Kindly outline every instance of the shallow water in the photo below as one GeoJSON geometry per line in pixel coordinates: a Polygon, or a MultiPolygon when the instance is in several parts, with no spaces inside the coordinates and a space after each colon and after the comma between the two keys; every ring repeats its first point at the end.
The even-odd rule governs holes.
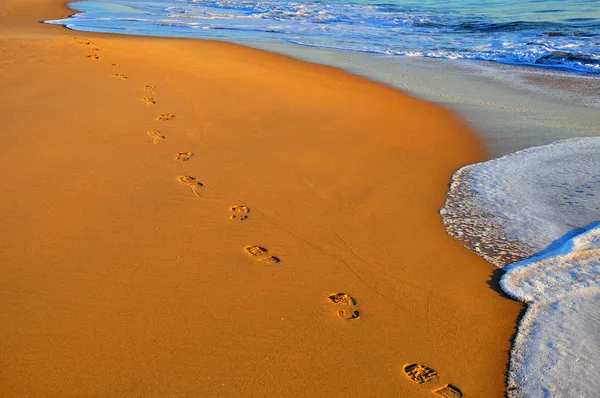
{"type": "Polygon", "coordinates": [[[235,41],[245,40],[286,43],[403,56],[485,60],[508,64],[560,69],[585,73],[600,74],[600,0],[503,0],[489,1],[479,0],[421,1],[399,0],[375,1],[319,1],[297,0],[293,2],[278,0],[257,1],[237,0],[113,0],[109,1],[89,1],[72,3],[71,7],[83,12],[65,20],[51,21],[78,30],[156,36],[207,38],[235,41]]]}

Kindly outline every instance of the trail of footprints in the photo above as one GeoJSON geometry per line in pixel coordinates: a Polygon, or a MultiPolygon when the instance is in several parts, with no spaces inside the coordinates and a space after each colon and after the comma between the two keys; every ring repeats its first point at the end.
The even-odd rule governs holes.
{"type": "MultiPolygon", "coordinates": [[[[348,321],[358,319],[360,315],[355,298],[346,293],[332,293],[327,298],[329,302],[333,304],[339,318],[348,321]]],[[[420,385],[426,384],[436,379],[438,375],[436,371],[423,365],[412,363],[403,366],[403,371],[410,380],[420,385]]],[[[279,257],[271,255],[266,248],[256,245],[250,245],[243,248],[246,254],[257,262],[266,265],[272,265],[277,264],[281,261],[279,257]]],[[[203,184],[194,177],[189,175],[182,175],[177,177],[177,181],[189,188],[195,196],[200,197],[203,184]]],[[[456,387],[448,383],[431,390],[434,394],[447,398],[461,398],[464,394],[456,387]]],[[[242,221],[247,220],[251,209],[243,204],[230,207],[229,211],[231,220],[242,221]]],[[[156,104],[155,95],[156,85],[146,85],[143,89],[151,95],[144,97],[140,101],[147,107],[156,104]]],[[[160,131],[152,129],[147,131],[147,135],[151,138],[154,144],[158,144],[167,138],[160,131]]],[[[184,162],[190,160],[193,156],[193,152],[186,151],[176,153],[175,160],[184,162]]],[[[161,113],[155,120],[166,122],[176,117],[173,113],[161,113]]],[[[91,53],[86,56],[94,61],[102,58],[97,53],[102,49],[95,47],[90,49],[91,53]]],[[[115,73],[114,77],[124,80],[129,79],[124,73],[115,73]]],[[[90,41],[82,40],[78,43],[89,46],[94,44],[90,41]]],[[[112,63],[111,68],[119,68],[120,64],[112,63]]]]}

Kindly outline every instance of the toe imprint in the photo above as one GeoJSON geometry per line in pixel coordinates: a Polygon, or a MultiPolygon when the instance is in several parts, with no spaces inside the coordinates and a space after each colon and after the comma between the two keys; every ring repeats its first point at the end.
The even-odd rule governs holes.
{"type": "Polygon", "coordinates": [[[448,384],[440,388],[433,390],[434,393],[440,396],[447,398],[462,398],[462,392],[456,387],[448,384]]]}
{"type": "Polygon", "coordinates": [[[174,114],[170,113],[162,113],[157,119],[157,120],[162,121],[167,121],[173,118],[174,116],[174,114]]]}
{"type": "Polygon", "coordinates": [[[150,130],[146,133],[153,138],[153,139],[154,144],[158,144],[162,141],[161,140],[165,139],[165,135],[164,137],[159,131],[155,130],[150,130]]]}
{"type": "Polygon", "coordinates": [[[176,158],[176,160],[181,161],[186,161],[190,159],[193,155],[193,153],[189,152],[178,152],[176,158]]]}
{"type": "Polygon", "coordinates": [[[416,364],[407,364],[409,365],[404,365],[403,369],[406,375],[414,382],[419,384],[423,384],[430,381],[439,375],[432,369],[422,365],[416,364]]]}

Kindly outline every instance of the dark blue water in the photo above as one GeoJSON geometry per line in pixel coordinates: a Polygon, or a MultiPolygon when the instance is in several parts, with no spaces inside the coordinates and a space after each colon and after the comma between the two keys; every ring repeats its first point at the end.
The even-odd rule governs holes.
{"type": "Polygon", "coordinates": [[[236,0],[110,0],[75,2],[70,6],[82,12],[62,21],[51,21],[78,30],[141,35],[204,38],[238,41],[249,40],[293,43],[301,45],[370,52],[390,55],[485,60],[509,64],[561,69],[577,72],[600,74],[600,0],[458,0],[318,1],[299,0],[292,2],[276,0],[258,1],[236,0]]]}

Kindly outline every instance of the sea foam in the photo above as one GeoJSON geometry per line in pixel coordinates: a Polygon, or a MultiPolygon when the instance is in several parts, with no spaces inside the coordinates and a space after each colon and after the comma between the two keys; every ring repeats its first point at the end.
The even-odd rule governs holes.
{"type": "Polygon", "coordinates": [[[507,395],[511,397],[597,397],[600,390],[600,380],[597,376],[600,362],[600,136],[561,141],[545,146],[532,148],[486,162],[467,166],[454,175],[446,203],[441,212],[448,233],[483,257],[506,271],[500,282],[502,288],[513,297],[528,304],[527,310],[520,323],[511,354],[507,395]]]}
{"type": "Polygon", "coordinates": [[[590,229],[566,241],[563,245],[533,260],[526,260],[506,267],[507,271],[500,283],[503,289],[512,296],[528,304],[527,311],[520,323],[518,333],[512,348],[508,385],[509,383],[509,397],[597,397],[600,391],[600,379],[598,375],[600,360],[600,222],[590,229]]]}
{"type": "Polygon", "coordinates": [[[549,145],[527,149],[496,159],[464,167],[454,174],[445,205],[440,212],[448,233],[458,239],[466,246],[498,267],[525,259],[545,249],[558,239],[600,219],[600,136],[560,141],[549,145]]]}

